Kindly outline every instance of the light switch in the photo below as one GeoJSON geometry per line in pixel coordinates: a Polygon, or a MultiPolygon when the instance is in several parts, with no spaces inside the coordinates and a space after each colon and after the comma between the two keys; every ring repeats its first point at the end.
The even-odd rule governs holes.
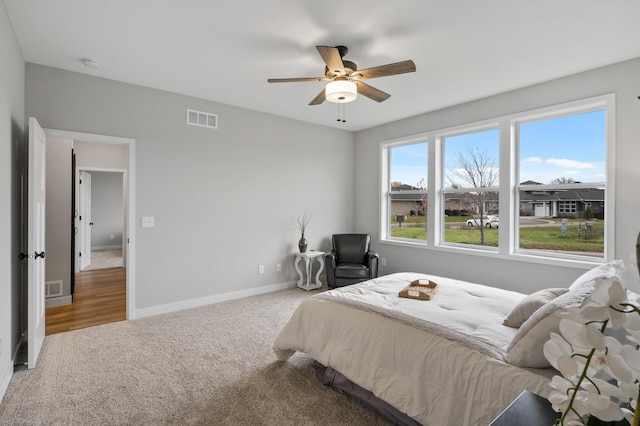
{"type": "Polygon", "coordinates": [[[142,219],[141,224],[142,228],[152,228],[155,226],[154,223],[154,217],[142,217],[142,219]]]}

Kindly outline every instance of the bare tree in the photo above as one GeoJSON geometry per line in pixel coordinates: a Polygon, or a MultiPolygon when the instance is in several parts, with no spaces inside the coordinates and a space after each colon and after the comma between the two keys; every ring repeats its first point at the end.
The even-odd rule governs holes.
{"type": "MultiPolygon", "coordinates": [[[[498,170],[495,159],[489,154],[487,150],[476,146],[469,148],[464,152],[458,151],[457,156],[457,168],[449,170],[447,177],[452,188],[490,188],[496,185],[498,181],[498,170]]],[[[483,219],[488,213],[488,206],[497,202],[496,192],[474,191],[470,191],[463,194],[462,200],[465,205],[477,215],[481,238],[481,245],[485,244],[483,219]]]]}
{"type": "Polygon", "coordinates": [[[576,182],[573,178],[569,177],[559,177],[551,180],[550,184],[567,184],[576,183],[576,182]]]}

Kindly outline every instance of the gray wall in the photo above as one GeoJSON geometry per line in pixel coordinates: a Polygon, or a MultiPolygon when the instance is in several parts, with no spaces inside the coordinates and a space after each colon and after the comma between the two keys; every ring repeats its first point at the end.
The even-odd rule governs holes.
{"type": "Polygon", "coordinates": [[[23,137],[25,126],[25,65],[5,9],[4,2],[0,2],[0,188],[0,269],[0,398],[4,393],[13,372],[13,359],[14,353],[21,339],[22,306],[21,287],[21,264],[18,260],[21,237],[21,206],[20,177],[23,161],[23,137]]]}
{"type": "Polygon", "coordinates": [[[640,102],[636,99],[640,94],[640,58],[544,83],[522,89],[414,117],[356,133],[356,169],[355,186],[358,190],[355,200],[356,230],[371,232],[378,243],[374,246],[387,261],[387,267],[382,269],[383,273],[409,270],[453,277],[529,293],[542,288],[568,285],[584,270],[501,258],[446,252],[433,249],[413,249],[379,242],[379,142],[477,121],[608,93],[616,92],[615,217],[615,258],[622,258],[634,265],[636,237],[639,229],[640,196],[637,189],[640,182],[640,102]]]}
{"type": "Polygon", "coordinates": [[[91,198],[92,202],[92,222],[93,224],[91,238],[93,250],[117,246],[121,247],[123,239],[124,219],[123,190],[123,179],[124,177],[122,172],[112,172],[90,171],[91,176],[92,188],[91,198]]]}
{"type": "Polygon", "coordinates": [[[136,153],[136,308],[144,308],[293,281],[298,277],[292,264],[299,234],[292,220],[303,210],[317,211],[306,235],[312,248],[329,249],[331,233],[352,230],[354,225],[354,149],[352,133],[310,124],[194,98],[32,64],[26,64],[26,110],[46,128],[134,138],[136,153]],[[219,115],[219,130],[213,130],[185,125],[187,107],[219,115]],[[155,216],[155,228],[140,228],[140,216],[155,216]],[[265,274],[258,275],[259,264],[265,265],[265,274]],[[276,272],[276,263],[282,263],[282,272],[276,272]]]}

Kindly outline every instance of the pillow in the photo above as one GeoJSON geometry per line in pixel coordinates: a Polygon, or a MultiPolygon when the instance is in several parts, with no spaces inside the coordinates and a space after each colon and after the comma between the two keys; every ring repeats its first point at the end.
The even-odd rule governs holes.
{"type": "Polygon", "coordinates": [[[569,306],[581,304],[593,291],[598,278],[619,278],[624,270],[622,261],[618,260],[602,265],[583,274],[569,287],[569,291],[548,302],[532,314],[521,326],[510,344],[504,357],[505,361],[517,366],[535,368],[548,368],[550,364],[543,354],[543,344],[550,339],[550,333],[558,331],[560,316],[559,310],[569,306]]]}
{"type": "Polygon", "coordinates": [[[594,289],[596,280],[599,278],[620,278],[624,271],[624,265],[622,260],[615,260],[597,267],[586,272],[576,279],[569,287],[570,291],[588,288],[590,293],[594,289]]]}
{"type": "Polygon", "coordinates": [[[504,319],[503,324],[506,326],[514,328],[518,328],[537,310],[548,302],[569,291],[567,288],[550,288],[548,289],[544,289],[527,296],[520,301],[504,319]]]}

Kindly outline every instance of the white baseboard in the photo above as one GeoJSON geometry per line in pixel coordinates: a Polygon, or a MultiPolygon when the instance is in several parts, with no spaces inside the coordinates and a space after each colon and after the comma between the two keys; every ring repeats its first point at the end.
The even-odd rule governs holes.
{"type": "Polygon", "coordinates": [[[109,250],[117,249],[121,249],[122,248],[122,244],[117,244],[119,245],[113,245],[97,246],[93,246],[91,247],[92,251],[109,250]]]}
{"type": "Polygon", "coordinates": [[[134,318],[140,318],[162,314],[208,305],[231,300],[273,292],[296,287],[296,280],[289,282],[279,283],[268,286],[260,287],[220,294],[168,304],[138,309],[135,310],[134,318]]]}
{"type": "Polygon", "coordinates": [[[65,296],[49,298],[45,299],[45,308],[49,308],[53,307],[69,305],[72,304],[72,295],[67,295],[69,296],[65,296]]]}
{"type": "Polygon", "coordinates": [[[10,361],[6,366],[2,366],[0,370],[2,373],[0,376],[0,403],[5,396],[6,391],[13,376],[14,366],[18,359],[20,352],[22,348],[23,341],[21,340],[18,344],[10,361]]]}

